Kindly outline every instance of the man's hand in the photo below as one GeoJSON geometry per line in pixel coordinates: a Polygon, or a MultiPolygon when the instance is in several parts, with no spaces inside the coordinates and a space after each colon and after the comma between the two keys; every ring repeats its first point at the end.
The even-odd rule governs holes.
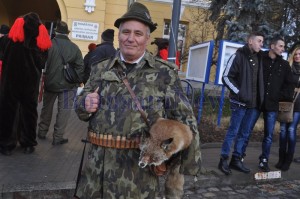
{"type": "Polygon", "coordinates": [[[87,95],[85,99],[85,108],[87,112],[92,113],[97,111],[98,107],[99,100],[99,96],[98,92],[99,88],[98,86],[97,88],[94,92],[87,95]]]}

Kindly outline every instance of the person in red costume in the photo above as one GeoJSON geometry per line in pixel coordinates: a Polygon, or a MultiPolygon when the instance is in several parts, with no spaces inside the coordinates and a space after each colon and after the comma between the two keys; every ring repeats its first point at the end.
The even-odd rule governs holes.
{"type": "Polygon", "coordinates": [[[37,111],[39,86],[42,68],[44,67],[47,58],[48,50],[52,44],[47,30],[36,13],[31,12],[16,19],[7,36],[3,36],[0,49],[5,49],[3,55],[2,77],[0,87],[0,152],[4,155],[11,155],[12,150],[16,147],[18,141],[23,149],[24,153],[28,154],[34,151],[37,144],[36,137],[36,131],[38,115],[37,111]]]}
{"type": "MultiPolygon", "coordinates": [[[[156,57],[157,56],[164,60],[168,60],[168,54],[169,40],[164,38],[155,38],[155,40],[150,44],[154,44],[157,45],[157,53],[156,57]]],[[[180,68],[180,63],[179,59],[180,57],[180,53],[178,50],[176,53],[176,58],[175,63],[178,67],[179,70],[180,68]]]]}

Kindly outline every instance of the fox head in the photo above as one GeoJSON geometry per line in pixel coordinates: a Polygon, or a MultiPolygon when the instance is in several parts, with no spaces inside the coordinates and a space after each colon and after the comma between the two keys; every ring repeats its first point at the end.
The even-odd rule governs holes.
{"type": "Polygon", "coordinates": [[[140,152],[139,166],[143,168],[147,166],[148,165],[155,165],[155,166],[159,165],[170,158],[174,153],[170,150],[172,141],[173,141],[173,137],[166,140],[159,141],[159,143],[154,143],[152,138],[147,138],[144,142],[140,144],[141,154],[140,152]]]}
{"type": "Polygon", "coordinates": [[[150,136],[144,139],[140,145],[140,151],[139,165],[142,169],[148,165],[153,165],[157,166],[161,164],[165,161],[169,159],[172,155],[188,147],[190,144],[193,136],[189,126],[186,125],[174,120],[159,118],[149,130],[150,136]]]}

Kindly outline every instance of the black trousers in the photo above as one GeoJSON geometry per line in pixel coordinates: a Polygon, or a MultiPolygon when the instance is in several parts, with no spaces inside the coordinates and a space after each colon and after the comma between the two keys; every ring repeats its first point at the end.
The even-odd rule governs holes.
{"type": "Polygon", "coordinates": [[[0,100],[0,147],[5,148],[11,150],[17,146],[17,142],[19,141],[22,147],[33,146],[37,146],[36,135],[36,131],[38,115],[37,111],[39,87],[36,84],[35,86],[31,85],[31,87],[27,89],[21,90],[17,92],[11,89],[6,89],[8,88],[1,89],[0,100]]]}

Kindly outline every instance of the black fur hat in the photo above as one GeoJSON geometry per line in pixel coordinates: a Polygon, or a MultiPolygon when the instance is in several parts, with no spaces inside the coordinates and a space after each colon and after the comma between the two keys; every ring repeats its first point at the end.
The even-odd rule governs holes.
{"type": "Polygon", "coordinates": [[[37,13],[31,12],[23,16],[24,20],[24,30],[25,38],[34,38],[38,36],[39,32],[39,26],[41,23],[41,21],[37,13]]]}
{"type": "Polygon", "coordinates": [[[114,30],[112,29],[107,29],[102,33],[101,38],[105,41],[113,42],[114,40],[114,30]]]}
{"type": "Polygon", "coordinates": [[[42,23],[40,19],[38,14],[33,12],[28,13],[23,16],[17,18],[11,28],[8,34],[8,38],[12,39],[14,43],[15,42],[24,42],[24,46],[30,48],[34,47],[36,45],[39,49],[43,51],[47,50],[51,47],[52,43],[51,42],[50,37],[46,28],[42,23]]]}
{"type": "Polygon", "coordinates": [[[123,22],[132,19],[138,20],[139,21],[145,24],[150,27],[150,32],[152,32],[157,29],[156,28],[157,24],[152,22],[151,17],[149,11],[146,6],[140,3],[136,2],[135,2],[131,4],[129,10],[120,18],[115,21],[114,26],[118,28],[120,28],[119,27],[122,21],[123,22]]]}

